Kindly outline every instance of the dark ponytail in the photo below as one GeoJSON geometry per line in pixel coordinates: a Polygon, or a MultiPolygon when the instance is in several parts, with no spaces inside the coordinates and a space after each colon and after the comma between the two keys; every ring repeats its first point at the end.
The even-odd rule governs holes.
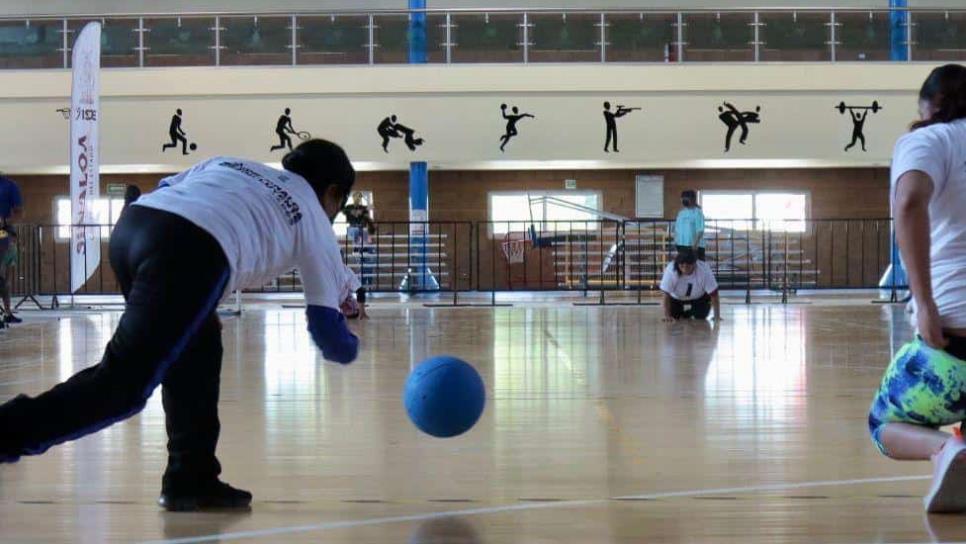
{"type": "Polygon", "coordinates": [[[948,64],[936,68],[932,71],[923,84],[919,94],[919,99],[932,105],[936,111],[930,118],[919,121],[912,124],[912,130],[940,123],[948,123],[959,119],[966,118],[966,67],[958,64],[948,64]]]}
{"type": "Polygon", "coordinates": [[[336,144],[322,139],[311,139],[300,144],[293,150],[286,154],[282,160],[282,165],[285,170],[298,174],[307,180],[321,199],[329,185],[336,185],[341,189],[344,195],[348,196],[355,181],[355,172],[348,157],[342,148],[336,144]]]}

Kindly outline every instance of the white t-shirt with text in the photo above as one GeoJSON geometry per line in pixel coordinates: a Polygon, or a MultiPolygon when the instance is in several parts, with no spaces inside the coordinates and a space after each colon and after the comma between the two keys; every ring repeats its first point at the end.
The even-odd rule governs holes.
{"type": "Polygon", "coordinates": [[[275,169],[258,162],[229,157],[216,157],[200,163],[185,171],[162,180],[158,189],[139,198],[134,205],[158,209],[183,217],[212,235],[223,249],[231,269],[231,279],[228,290],[261,286],[296,266],[299,270],[307,304],[338,309],[346,279],[346,270],[332,226],[314,191],[305,179],[295,173],[275,169]]]}

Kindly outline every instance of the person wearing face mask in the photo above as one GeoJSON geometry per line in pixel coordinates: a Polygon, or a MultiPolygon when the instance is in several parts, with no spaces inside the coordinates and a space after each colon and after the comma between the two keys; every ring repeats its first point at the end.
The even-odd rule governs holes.
{"type": "Polygon", "coordinates": [[[679,212],[676,219],[674,237],[678,252],[689,251],[693,252],[699,260],[704,261],[706,256],[706,243],[704,238],[705,220],[702,209],[697,203],[697,193],[693,190],[684,190],[681,195],[683,208],[679,212]]]}
{"type": "Polygon", "coordinates": [[[159,502],[164,509],[181,511],[211,508],[247,508],[253,496],[219,480],[221,468],[215,454],[220,428],[217,409],[222,358],[221,329],[215,310],[224,292],[262,284],[297,266],[304,289],[309,332],[325,358],[345,365],[357,358],[358,338],[348,329],[340,308],[345,269],[331,222],[344,206],[355,179],[354,170],[342,147],[324,140],[308,140],[286,155],[280,171],[258,162],[232,157],[215,157],[161,181],[158,189],[139,198],[124,211],[111,235],[109,257],[125,299],[125,310],[100,362],[36,397],[21,395],[0,406],[0,462],[15,462],[22,455],[37,455],[58,444],[90,434],[139,413],[156,387],[161,385],[168,437],[168,459],[159,502]]]}
{"type": "Polygon", "coordinates": [[[933,481],[923,503],[929,513],[966,511],[966,444],[960,436],[939,430],[943,427],[966,421],[966,247],[966,73],[966,66],[951,64],[934,69],[923,83],[919,95],[920,120],[896,142],[891,168],[892,198],[896,237],[913,297],[913,322],[918,334],[913,341],[902,347],[886,370],[871,405],[867,423],[874,443],[882,454],[897,460],[932,460],[933,481]]]}

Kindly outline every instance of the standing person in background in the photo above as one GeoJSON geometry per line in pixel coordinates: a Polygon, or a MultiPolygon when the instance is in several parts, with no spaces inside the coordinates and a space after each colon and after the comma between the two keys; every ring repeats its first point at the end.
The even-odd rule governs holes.
{"type": "Polygon", "coordinates": [[[17,184],[10,179],[0,174],[0,222],[4,225],[13,221],[21,218],[23,210],[23,202],[21,192],[17,184]]]}
{"type": "Polygon", "coordinates": [[[374,233],[375,225],[372,219],[369,208],[363,199],[364,195],[360,192],[355,192],[352,197],[352,203],[344,207],[342,211],[348,224],[347,235],[353,242],[356,245],[364,244],[368,242],[368,237],[374,233]]]}
{"type": "Polygon", "coordinates": [[[678,252],[689,251],[694,252],[697,258],[702,261],[706,261],[706,243],[704,238],[705,222],[703,211],[697,203],[697,193],[693,190],[686,190],[681,193],[683,209],[679,211],[675,224],[675,242],[678,252]]]}
{"type": "Polygon", "coordinates": [[[22,323],[22,319],[15,316],[12,309],[11,302],[10,287],[9,283],[13,278],[13,269],[16,265],[18,260],[17,235],[16,229],[11,225],[6,225],[1,228],[3,236],[0,243],[6,244],[7,248],[0,260],[0,297],[2,300],[4,315],[2,321],[3,325],[17,324],[22,323]]]}
{"type": "MultiPolygon", "coordinates": [[[[16,252],[15,237],[11,237],[7,227],[12,221],[21,218],[23,210],[23,201],[21,191],[15,182],[4,176],[0,175],[0,230],[0,269],[0,293],[5,301],[9,301],[9,288],[7,278],[7,272],[9,267],[5,264],[8,260],[7,253],[12,250],[16,252]]],[[[7,302],[5,308],[6,312],[4,318],[0,320],[0,328],[4,328],[7,323],[17,323],[21,321],[13,315],[7,302]]]]}
{"type": "Polygon", "coordinates": [[[348,224],[347,236],[352,242],[352,248],[345,249],[358,256],[360,267],[360,275],[364,285],[371,285],[373,280],[371,265],[375,257],[375,248],[370,245],[370,236],[375,233],[375,223],[373,222],[370,209],[364,199],[363,193],[355,192],[352,197],[352,203],[345,206],[342,210],[348,224]]]}
{"type": "Polygon", "coordinates": [[[128,184],[126,187],[124,198],[124,202],[122,212],[126,209],[133,203],[141,196],[141,192],[140,188],[135,185],[128,184]]]}

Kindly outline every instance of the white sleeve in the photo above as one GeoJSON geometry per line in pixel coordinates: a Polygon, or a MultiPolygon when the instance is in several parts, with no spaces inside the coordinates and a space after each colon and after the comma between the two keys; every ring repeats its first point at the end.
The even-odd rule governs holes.
{"type": "Polygon", "coordinates": [[[707,294],[711,294],[718,290],[719,286],[710,265],[703,261],[698,261],[702,272],[704,289],[707,294]]]}
{"type": "Polygon", "coordinates": [[[673,263],[669,263],[665,270],[659,287],[661,291],[670,294],[672,294],[676,282],[675,277],[674,267],[673,263]]]}
{"type": "Polygon", "coordinates": [[[338,310],[343,299],[341,295],[346,284],[346,269],[330,226],[326,224],[309,229],[309,233],[301,240],[298,255],[298,266],[306,303],[310,305],[321,306],[338,310]]]}
{"type": "Polygon", "coordinates": [[[183,182],[186,178],[195,173],[202,171],[215,161],[221,159],[221,157],[215,157],[196,164],[188,169],[174,175],[161,179],[158,185],[159,188],[164,187],[173,186],[183,182]]]}
{"type": "Polygon", "coordinates": [[[344,274],[342,291],[340,294],[340,303],[351,297],[357,290],[361,288],[361,282],[356,274],[346,265],[344,265],[344,274]]]}
{"type": "Polygon", "coordinates": [[[902,175],[911,171],[922,171],[932,179],[934,199],[943,190],[947,178],[945,160],[949,151],[943,139],[939,137],[933,132],[926,129],[919,129],[902,137],[897,141],[894,152],[891,169],[891,184],[893,195],[898,181],[902,175]]]}

